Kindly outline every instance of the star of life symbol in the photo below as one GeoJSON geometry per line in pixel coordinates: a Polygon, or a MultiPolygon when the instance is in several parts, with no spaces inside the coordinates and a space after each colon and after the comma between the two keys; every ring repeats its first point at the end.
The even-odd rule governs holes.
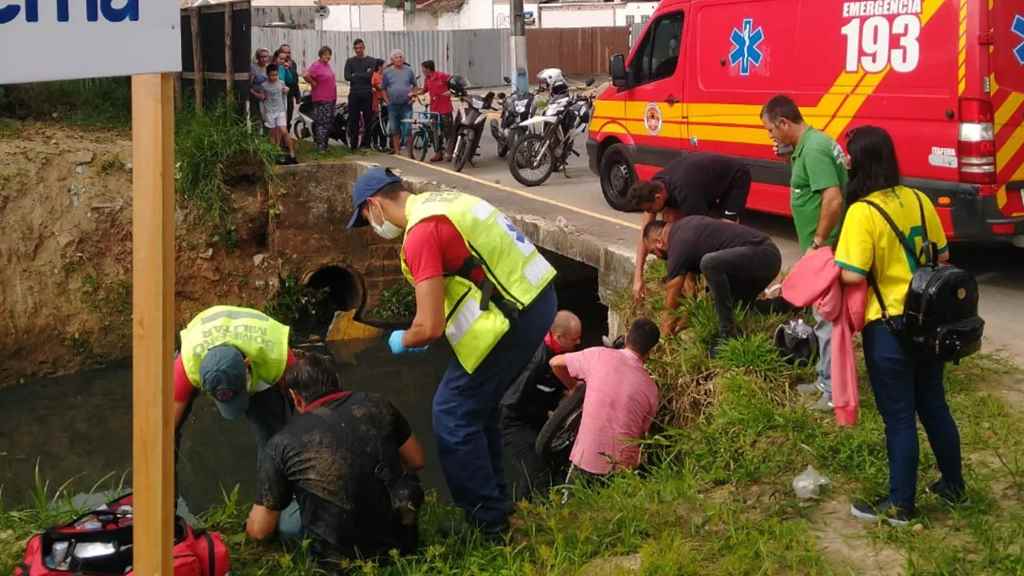
{"type": "Polygon", "coordinates": [[[508,234],[515,242],[520,251],[525,255],[531,254],[536,249],[530,241],[505,215],[501,215],[501,219],[508,234]]]}
{"type": "Polygon", "coordinates": [[[762,27],[753,28],[753,18],[743,19],[742,30],[733,27],[730,37],[732,47],[729,57],[730,65],[740,64],[740,75],[747,76],[750,72],[750,65],[759,66],[764,56],[758,47],[765,37],[762,27]]]}
{"type": "Polygon", "coordinates": [[[1022,42],[1013,49],[1014,54],[1019,64],[1024,65],[1024,16],[1017,14],[1015,17],[1011,27],[1012,32],[1021,38],[1022,42]]]}

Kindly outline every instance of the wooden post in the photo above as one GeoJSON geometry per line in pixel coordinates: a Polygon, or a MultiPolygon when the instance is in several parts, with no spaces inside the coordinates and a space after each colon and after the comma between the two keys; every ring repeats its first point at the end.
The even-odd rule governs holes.
{"type": "Polygon", "coordinates": [[[202,52],[200,32],[200,9],[197,7],[190,8],[191,36],[193,54],[195,106],[196,110],[202,110],[203,106],[203,84],[204,80],[202,52]]]}
{"type": "Polygon", "coordinates": [[[225,102],[235,110],[235,104],[233,100],[234,80],[233,55],[232,42],[233,12],[233,4],[229,2],[225,4],[224,21],[225,32],[224,41],[225,42],[224,49],[226,80],[225,102]]]}
{"type": "Polygon", "coordinates": [[[133,364],[132,373],[133,487],[134,491],[133,562],[134,573],[140,576],[172,576],[172,549],[174,537],[174,507],[172,368],[174,345],[174,147],[173,74],[134,75],[132,82],[133,194],[132,246],[133,250],[132,293],[133,364]]]}
{"type": "Polygon", "coordinates": [[[183,107],[182,73],[178,72],[173,74],[174,78],[174,100],[175,104],[174,107],[176,112],[181,111],[183,107]]]}

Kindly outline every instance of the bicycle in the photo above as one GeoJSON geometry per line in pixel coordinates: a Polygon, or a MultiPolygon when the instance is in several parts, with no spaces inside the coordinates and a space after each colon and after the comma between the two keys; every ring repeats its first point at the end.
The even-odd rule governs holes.
{"type": "Polygon", "coordinates": [[[378,152],[385,153],[390,151],[391,147],[389,137],[388,116],[387,105],[382,102],[376,115],[372,120],[369,127],[364,127],[364,130],[368,130],[368,137],[371,148],[378,152]]]}
{"type": "Polygon", "coordinates": [[[444,154],[445,143],[441,115],[435,112],[415,111],[412,118],[404,121],[410,123],[408,148],[410,158],[417,159],[421,161],[425,160],[428,149],[433,148],[436,154],[444,154]]]}

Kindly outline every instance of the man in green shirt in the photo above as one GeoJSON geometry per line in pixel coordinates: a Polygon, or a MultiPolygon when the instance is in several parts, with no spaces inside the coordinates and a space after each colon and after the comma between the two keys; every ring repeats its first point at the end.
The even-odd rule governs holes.
{"type": "MultiPolygon", "coordinates": [[[[801,250],[807,252],[821,247],[834,245],[838,233],[844,207],[843,190],[847,182],[846,157],[841,147],[830,137],[806,124],[798,107],[792,99],[784,95],[777,95],[762,108],[761,119],[781,155],[790,149],[791,177],[791,211],[801,250]]],[[[822,393],[814,409],[831,410],[831,324],[816,314],[817,323],[815,330],[819,344],[818,382],[809,389],[818,389],[822,393]]]]}

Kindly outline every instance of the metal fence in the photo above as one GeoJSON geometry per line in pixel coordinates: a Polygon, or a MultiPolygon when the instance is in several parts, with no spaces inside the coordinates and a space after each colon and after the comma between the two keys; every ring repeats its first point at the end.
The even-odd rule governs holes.
{"type": "Polygon", "coordinates": [[[252,48],[265,47],[272,50],[286,42],[292,47],[293,58],[302,69],[316,60],[320,46],[330,46],[335,52],[331,64],[338,80],[342,80],[345,60],[350,54],[353,40],[360,37],[365,42],[367,55],[386,60],[393,49],[399,48],[405,53],[406,61],[414,65],[418,75],[418,64],[425,60],[433,60],[439,70],[463,76],[474,86],[491,87],[504,85],[503,76],[511,76],[510,31],[506,29],[383,32],[379,31],[323,31],[252,27],[252,48]]]}

